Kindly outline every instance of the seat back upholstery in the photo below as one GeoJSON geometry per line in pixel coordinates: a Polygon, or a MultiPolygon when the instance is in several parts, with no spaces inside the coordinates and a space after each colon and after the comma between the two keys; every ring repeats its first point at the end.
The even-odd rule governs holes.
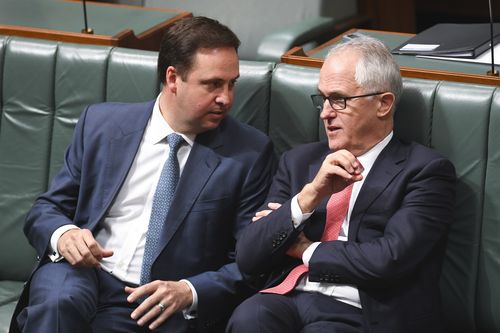
{"type": "MultiPolygon", "coordinates": [[[[156,73],[156,52],[62,43],[0,36],[0,319],[4,302],[15,299],[17,294],[9,289],[19,285],[28,277],[35,260],[35,253],[27,243],[22,231],[24,217],[38,194],[44,191],[63,162],[64,151],[70,140],[74,126],[85,105],[105,101],[139,102],[156,98],[160,88],[156,73]]],[[[449,158],[455,165],[458,177],[455,219],[450,229],[441,282],[445,319],[450,332],[500,332],[500,288],[496,282],[500,277],[500,201],[495,197],[500,189],[500,97],[497,87],[405,78],[403,93],[395,113],[395,134],[407,140],[413,140],[436,149],[449,158]]],[[[232,115],[268,134],[274,143],[277,155],[299,144],[325,139],[323,126],[308,96],[315,92],[320,70],[283,64],[241,61],[232,115]]]]}
{"type": "Polygon", "coordinates": [[[493,97],[489,120],[487,145],[486,150],[487,155],[485,176],[484,183],[483,210],[481,229],[481,237],[479,241],[479,251],[476,307],[475,312],[478,331],[485,332],[500,331],[500,318],[498,315],[500,308],[500,287],[498,280],[500,273],[500,209],[498,196],[500,189],[500,95],[497,89],[493,97]]]}

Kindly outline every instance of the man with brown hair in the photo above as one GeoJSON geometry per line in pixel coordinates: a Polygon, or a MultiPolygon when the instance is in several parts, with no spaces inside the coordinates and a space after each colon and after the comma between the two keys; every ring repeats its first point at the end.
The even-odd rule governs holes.
{"type": "Polygon", "coordinates": [[[234,261],[234,242],[265,197],[272,176],[274,162],[272,145],[264,134],[227,116],[233,101],[235,83],[239,76],[238,39],[233,32],[218,22],[204,17],[182,19],[169,29],[163,39],[158,61],[158,72],[163,88],[156,101],[134,104],[106,103],[89,106],[83,113],[75,129],[73,140],[67,151],[64,165],[53,181],[48,191],[40,196],[27,216],[25,233],[41,259],[24,292],[29,301],[18,305],[19,314],[13,324],[25,332],[150,332],[221,331],[229,314],[243,296],[242,278],[234,261]]]}

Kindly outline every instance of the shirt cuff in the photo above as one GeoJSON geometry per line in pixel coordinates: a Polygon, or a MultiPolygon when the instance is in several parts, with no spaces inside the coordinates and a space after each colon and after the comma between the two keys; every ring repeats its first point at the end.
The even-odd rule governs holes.
{"type": "Polygon", "coordinates": [[[314,211],[309,213],[303,213],[298,203],[298,195],[296,195],[292,198],[291,203],[291,214],[294,227],[297,228],[306,220],[312,215],[314,211]]]}
{"type": "Polygon", "coordinates": [[[309,267],[309,262],[314,252],[318,246],[321,242],[314,242],[303,252],[302,259],[303,262],[306,267],[309,267]]]}
{"type": "Polygon", "coordinates": [[[64,259],[59,253],[57,249],[57,245],[59,240],[63,233],[64,233],[69,230],[74,229],[79,229],[76,225],[68,224],[69,225],[64,225],[55,230],[51,237],[50,242],[51,248],[51,252],[49,255],[50,260],[53,262],[57,262],[63,259],[64,259]]]}
{"type": "Polygon", "coordinates": [[[193,302],[192,300],[192,304],[189,308],[182,310],[184,318],[188,320],[197,318],[197,315],[196,310],[197,312],[198,298],[197,293],[194,287],[191,282],[185,279],[179,280],[183,282],[184,282],[190,287],[192,294],[193,302]]]}

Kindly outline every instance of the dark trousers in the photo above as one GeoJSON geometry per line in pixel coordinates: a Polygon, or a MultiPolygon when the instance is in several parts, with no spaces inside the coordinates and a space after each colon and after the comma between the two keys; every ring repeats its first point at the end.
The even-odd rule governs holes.
{"type": "Polygon", "coordinates": [[[226,332],[245,333],[270,333],[285,332],[289,333],[298,332],[310,333],[314,332],[343,333],[356,333],[363,332],[363,321],[361,309],[349,305],[322,294],[294,291],[287,295],[263,294],[256,294],[245,301],[236,308],[229,322],[226,332]]]}
{"type": "MultiPolygon", "coordinates": [[[[139,304],[130,304],[126,299],[125,284],[108,273],[100,269],[74,267],[65,262],[48,263],[39,268],[31,278],[29,304],[19,315],[17,319],[22,332],[73,333],[113,333],[117,332],[130,333],[142,333],[151,332],[146,328],[139,327],[135,321],[130,318],[131,313],[139,304]]],[[[179,312],[153,332],[187,332],[187,322],[179,312]]]]}

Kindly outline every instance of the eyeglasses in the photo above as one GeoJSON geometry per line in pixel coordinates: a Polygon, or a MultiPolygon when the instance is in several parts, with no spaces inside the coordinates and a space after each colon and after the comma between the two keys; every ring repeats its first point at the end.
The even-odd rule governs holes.
{"type": "Polygon", "coordinates": [[[341,97],[333,96],[324,96],[320,94],[311,95],[312,102],[314,106],[317,110],[321,112],[323,108],[325,102],[327,99],[332,109],[337,111],[346,109],[347,101],[352,99],[373,96],[382,94],[385,92],[378,92],[374,93],[367,94],[354,96],[341,97]]]}

